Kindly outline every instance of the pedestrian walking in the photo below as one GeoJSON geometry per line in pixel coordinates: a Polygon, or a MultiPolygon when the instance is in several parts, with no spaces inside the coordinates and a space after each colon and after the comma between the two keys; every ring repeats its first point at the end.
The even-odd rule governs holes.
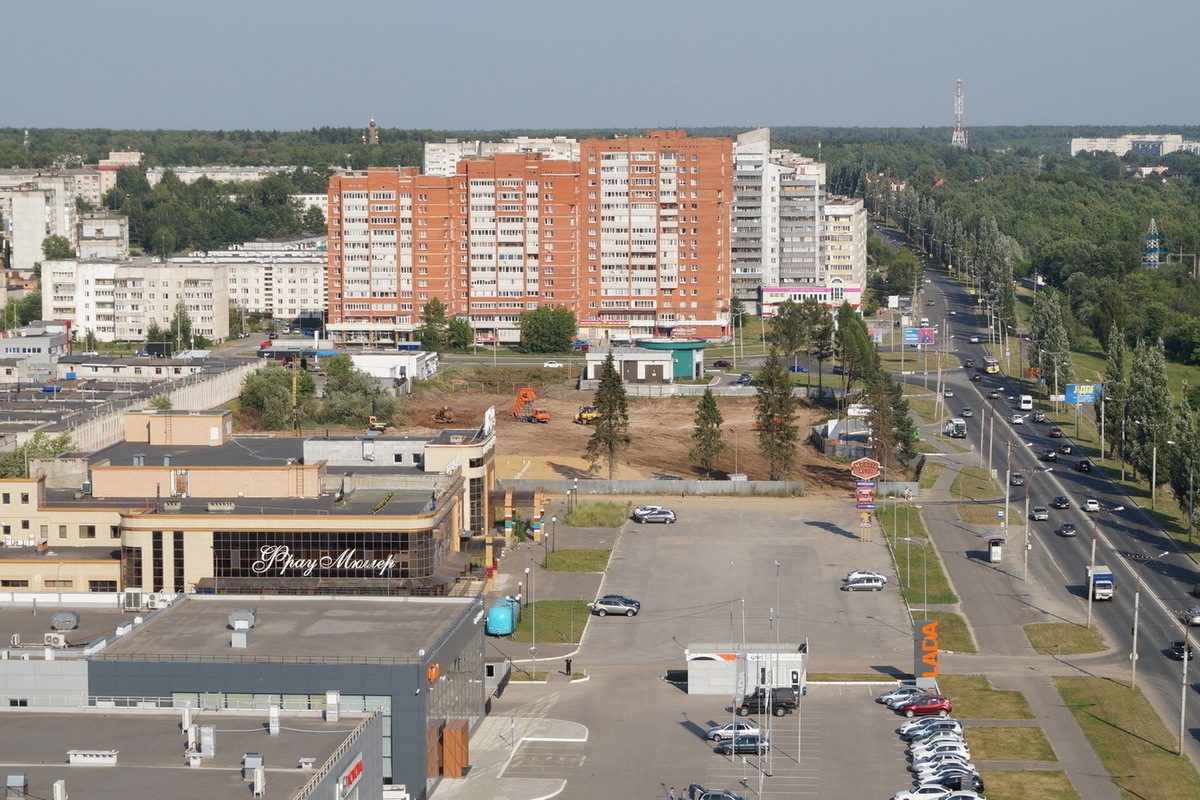
{"type": "Polygon", "coordinates": [[[666,796],[666,800],[676,800],[675,795],[675,791],[674,787],[670,787],[667,792],[666,796]]]}
{"type": "Polygon", "coordinates": [[[568,677],[572,675],[572,658],[565,658],[565,673],[568,677]]]}
{"type": "Polygon", "coordinates": [[[695,800],[698,788],[697,784],[693,783],[688,786],[688,800],[695,800]]]}

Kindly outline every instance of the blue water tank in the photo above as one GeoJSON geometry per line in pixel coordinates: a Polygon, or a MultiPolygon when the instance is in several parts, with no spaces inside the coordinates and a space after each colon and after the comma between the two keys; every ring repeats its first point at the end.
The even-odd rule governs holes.
{"type": "Polygon", "coordinates": [[[497,600],[487,614],[486,629],[487,635],[503,636],[512,634],[520,618],[520,601],[514,598],[506,597],[497,600]]]}

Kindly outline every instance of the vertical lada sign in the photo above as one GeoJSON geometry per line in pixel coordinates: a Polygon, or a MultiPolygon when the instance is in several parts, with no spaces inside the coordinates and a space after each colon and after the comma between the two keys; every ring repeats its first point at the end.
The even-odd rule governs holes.
{"type": "Polygon", "coordinates": [[[940,648],[938,628],[938,622],[931,620],[915,620],[914,625],[914,664],[913,673],[916,679],[916,685],[923,688],[933,688],[939,675],[938,658],[940,648]]]}

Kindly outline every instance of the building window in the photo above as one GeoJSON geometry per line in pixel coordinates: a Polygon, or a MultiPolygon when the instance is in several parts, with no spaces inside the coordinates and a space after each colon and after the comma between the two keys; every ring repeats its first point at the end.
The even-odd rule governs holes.
{"type": "Polygon", "coordinates": [[[46,588],[68,589],[73,587],[73,580],[69,579],[49,579],[45,581],[46,588]]]}
{"type": "Polygon", "coordinates": [[[0,587],[5,588],[23,588],[29,586],[29,581],[24,579],[0,579],[0,587]]]}
{"type": "Polygon", "coordinates": [[[67,538],[67,525],[58,525],[58,535],[61,540],[67,538]]]}
{"type": "Polygon", "coordinates": [[[142,548],[124,546],[122,550],[122,562],[123,582],[126,587],[134,589],[142,588],[143,582],[143,557],[142,548]]]}
{"type": "Polygon", "coordinates": [[[96,535],[96,525],[79,525],[79,537],[82,539],[94,539],[96,535]]]}
{"type": "Polygon", "coordinates": [[[88,582],[89,592],[93,592],[114,593],[118,591],[118,585],[117,581],[103,580],[91,580],[88,582]]]}
{"type": "Polygon", "coordinates": [[[184,577],[184,532],[175,530],[173,538],[173,546],[174,590],[178,592],[182,592],[185,586],[184,577]]]}
{"type": "Polygon", "coordinates": [[[163,588],[163,533],[155,530],[152,534],[152,582],[150,591],[155,592],[160,592],[163,588]]]}
{"type": "Polygon", "coordinates": [[[22,530],[30,530],[30,522],[27,518],[21,521],[21,526],[22,530]]]}
{"type": "Polygon", "coordinates": [[[10,493],[3,493],[0,496],[0,500],[4,504],[10,504],[10,493]]]}
{"type": "Polygon", "coordinates": [[[110,525],[110,537],[113,539],[121,539],[121,529],[119,525],[110,525]]]}
{"type": "Polygon", "coordinates": [[[29,504],[29,493],[21,493],[21,498],[20,502],[24,504],[29,504]]]}

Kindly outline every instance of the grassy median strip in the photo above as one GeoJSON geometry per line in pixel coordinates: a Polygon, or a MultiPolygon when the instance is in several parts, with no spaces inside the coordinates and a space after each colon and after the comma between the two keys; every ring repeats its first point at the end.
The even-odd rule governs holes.
{"type": "Polygon", "coordinates": [[[546,554],[546,571],[583,572],[598,573],[606,570],[612,550],[608,549],[563,549],[546,554]]]}
{"type": "Polygon", "coordinates": [[[931,490],[945,470],[945,464],[939,463],[934,463],[927,461],[922,471],[919,484],[919,488],[923,490],[931,490]]]}
{"type": "Polygon", "coordinates": [[[530,603],[523,607],[520,621],[511,637],[513,641],[534,643],[534,625],[536,621],[536,641],[547,644],[578,643],[590,616],[590,610],[586,602],[561,600],[545,600],[530,603]]]}
{"type": "Polygon", "coordinates": [[[941,562],[929,537],[919,513],[919,507],[911,503],[893,503],[877,509],[877,515],[892,550],[897,567],[903,596],[910,605],[951,604],[958,602],[958,597],[951,589],[941,562]]]}
{"type": "Polygon", "coordinates": [[[1094,629],[1090,630],[1076,624],[1055,622],[1057,623],[1036,623],[1025,626],[1024,631],[1035,651],[1042,654],[1063,655],[1099,652],[1107,649],[1107,643],[1099,632],[1094,629]]]}
{"type": "Polygon", "coordinates": [[[1040,727],[1002,727],[966,726],[964,732],[973,760],[977,761],[1057,761],[1056,756],[1050,743],[1040,727]]]}
{"type": "Polygon", "coordinates": [[[951,486],[951,495],[972,500],[998,497],[1002,494],[986,469],[974,466],[963,466],[951,486]]]}
{"type": "Polygon", "coordinates": [[[995,689],[985,675],[943,675],[938,678],[939,689],[952,700],[954,707],[953,716],[960,719],[1034,719],[1033,714],[1022,692],[995,689]]]}
{"type": "Polygon", "coordinates": [[[913,611],[914,617],[920,619],[937,621],[939,624],[938,633],[941,650],[959,653],[978,653],[977,647],[964,617],[957,613],[934,611],[913,611]]]}
{"type": "Polygon", "coordinates": [[[620,528],[629,517],[631,507],[630,503],[602,502],[585,502],[579,504],[568,514],[563,518],[563,524],[574,527],[591,527],[620,528]]]}
{"type": "Polygon", "coordinates": [[[1074,789],[1064,771],[1021,770],[983,770],[981,775],[985,782],[987,796],[1009,800],[1080,800],[1080,796],[1074,789]]]}
{"type": "Polygon", "coordinates": [[[1200,797],[1200,776],[1189,760],[1176,754],[1177,739],[1151,707],[1140,690],[1132,689],[1126,683],[1105,679],[1081,677],[1056,677],[1054,683],[1109,775],[1125,796],[1139,798],[1200,797]]]}

